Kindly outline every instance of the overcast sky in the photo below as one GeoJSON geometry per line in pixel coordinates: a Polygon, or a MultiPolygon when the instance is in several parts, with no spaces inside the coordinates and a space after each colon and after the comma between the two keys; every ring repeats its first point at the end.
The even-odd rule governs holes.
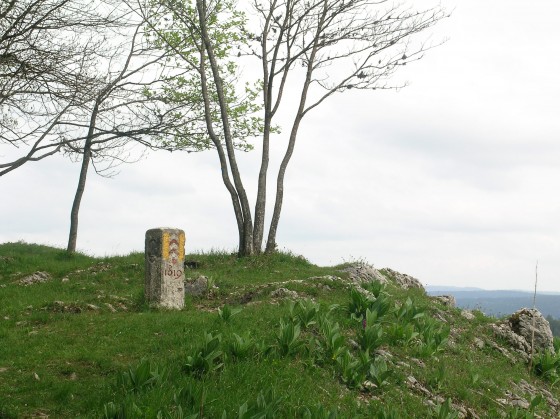
{"type": "MultiPolygon", "coordinates": [[[[454,14],[433,31],[433,39],[449,38],[443,46],[429,52],[422,61],[407,66],[396,80],[409,80],[410,86],[398,92],[351,92],[336,97],[310,115],[304,123],[286,179],[284,206],[277,239],[280,246],[323,266],[358,259],[407,273],[430,285],[440,284],[498,289],[532,289],[535,277],[535,262],[539,263],[539,290],[560,291],[560,43],[560,1],[542,0],[536,3],[517,0],[448,0],[441,3],[454,14]]],[[[233,251],[237,243],[236,223],[228,195],[222,183],[215,151],[201,153],[152,153],[139,163],[123,166],[119,175],[111,179],[89,176],[80,214],[78,250],[101,256],[143,250],[145,230],[162,225],[185,229],[187,237],[186,251],[221,249],[233,251]]],[[[28,164],[0,178],[0,242],[21,240],[65,247],[69,225],[69,214],[80,167],[61,158],[51,158],[28,164]]],[[[253,199],[259,154],[253,151],[240,159],[244,178],[253,199]]],[[[8,154],[7,146],[0,146],[0,161],[8,154]]],[[[286,146],[279,137],[277,152],[286,146]]]]}

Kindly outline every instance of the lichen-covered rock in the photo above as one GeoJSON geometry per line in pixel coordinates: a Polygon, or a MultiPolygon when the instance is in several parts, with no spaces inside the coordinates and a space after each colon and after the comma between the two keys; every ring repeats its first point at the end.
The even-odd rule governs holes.
{"type": "Polygon", "coordinates": [[[466,319],[468,320],[472,320],[476,317],[475,316],[471,311],[467,310],[462,310],[461,312],[461,316],[466,319]]]}
{"type": "MultiPolygon", "coordinates": [[[[512,348],[525,362],[529,362],[530,346],[523,336],[518,335],[512,330],[507,322],[506,323],[492,324],[491,327],[494,333],[494,335],[508,342],[512,348]]],[[[501,347],[496,342],[491,342],[491,346],[500,352],[514,363],[515,359],[511,357],[509,353],[506,349],[501,347]]]]}
{"type": "Polygon", "coordinates": [[[349,278],[355,283],[373,282],[378,281],[384,284],[388,283],[388,279],[381,272],[376,269],[371,265],[361,262],[357,262],[346,267],[341,271],[348,273],[349,278]]]}
{"type": "Polygon", "coordinates": [[[310,281],[327,281],[334,282],[343,280],[340,277],[331,275],[326,275],[322,276],[315,276],[307,278],[310,281]]]}
{"type": "Polygon", "coordinates": [[[400,273],[391,269],[387,268],[385,269],[392,278],[400,287],[405,289],[416,288],[420,289],[425,290],[423,286],[419,280],[409,275],[400,273]]]}
{"type": "Polygon", "coordinates": [[[495,335],[505,339],[513,348],[525,361],[529,361],[531,353],[531,342],[533,339],[533,348],[534,352],[538,352],[547,351],[554,352],[553,338],[549,323],[538,310],[523,308],[512,314],[508,319],[503,322],[491,325],[495,335]]]}
{"type": "Polygon", "coordinates": [[[456,300],[454,296],[450,295],[438,295],[440,296],[436,296],[432,297],[436,300],[437,300],[443,304],[443,305],[451,308],[455,308],[456,306],[456,300]]]}
{"type": "Polygon", "coordinates": [[[19,283],[22,285],[26,286],[38,283],[48,282],[51,278],[50,273],[38,271],[34,273],[21,279],[20,279],[19,283]]]}
{"type": "Polygon", "coordinates": [[[545,319],[539,311],[535,309],[522,308],[511,315],[508,320],[510,327],[516,334],[524,337],[529,344],[534,338],[534,348],[538,351],[549,351],[554,352],[553,337],[549,322],[545,319]]]}
{"type": "Polygon", "coordinates": [[[208,277],[202,275],[196,278],[187,278],[185,281],[185,295],[200,296],[205,295],[218,288],[212,284],[208,277]]]}
{"type": "Polygon", "coordinates": [[[299,296],[297,292],[288,289],[283,287],[281,287],[271,292],[271,297],[276,298],[288,298],[297,299],[299,296]]]}
{"type": "Polygon", "coordinates": [[[349,279],[356,284],[360,284],[366,282],[371,282],[378,281],[386,285],[389,281],[393,282],[398,286],[405,289],[414,288],[419,288],[424,290],[424,288],[420,281],[413,277],[387,268],[383,270],[389,274],[386,274],[367,263],[357,262],[346,267],[341,271],[348,273],[349,279]]]}

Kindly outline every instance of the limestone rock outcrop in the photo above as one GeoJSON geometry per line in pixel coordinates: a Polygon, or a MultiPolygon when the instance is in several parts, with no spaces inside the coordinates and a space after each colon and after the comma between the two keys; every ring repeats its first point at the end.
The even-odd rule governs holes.
{"type": "Polygon", "coordinates": [[[456,305],[456,300],[454,296],[450,295],[438,295],[440,296],[436,296],[432,297],[436,300],[437,300],[443,304],[443,305],[451,308],[455,308],[457,304],[456,305]]]}
{"type": "Polygon", "coordinates": [[[355,283],[360,284],[365,282],[369,282],[378,281],[384,284],[388,283],[388,278],[379,271],[372,266],[366,263],[358,262],[359,263],[354,263],[342,269],[342,271],[348,273],[349,279],[355,283]]]}
{"type": "Polygon", "coordinates": [[[417,288],[424,290],[423,286],[419,280],[409,275],[400,273],[386,267],[383,272],[366,263],[358,262],[345,267],[342,271],[348,273],[350,280],[358,285],[365,282],[369,282],[378,281],[384,284],[389,282],[393,282],[398,286],[404,289],[417,288]]]}
{"type": "Polygon", "coordinates": [[[547,351],[554,352],[553,337],[550,325],[537,309],[522,308],[514,313],[505,321],[492,325],[492,329],[496,335],[508,341],[515,350],[527,360],[529,359],[531,352],[531,341],[533,341],[534,352],[540,352],[547,351]]]}
{"type": "Polygon", "coordinates": [[[523,308],[517,311],[509,317],[508,321],[511,328],[515,333],[525,338],[525,339],[529,344],[533,337],[533,329],[534,331],[534,348],[538,350],[543,350],[554,351],[553,341],[553,337],[549,322],[544,317],[538,310],[534,309],[523,308]]]}
{"type": "Polygon", "coordinates": [[[419,280],[409,275],[400,273],[391,269],[387,268],[385,269],[399,286],[405,289],[418,288],[424,290],[423,286],[419,280]]]}
{"type": "Polygon", "coordinates": [[[19,283],[22,285],[26,286],[49,281],[51,278],[50,273],[38,271],[36,272],[21,279],[20,279],[19,283]]]}

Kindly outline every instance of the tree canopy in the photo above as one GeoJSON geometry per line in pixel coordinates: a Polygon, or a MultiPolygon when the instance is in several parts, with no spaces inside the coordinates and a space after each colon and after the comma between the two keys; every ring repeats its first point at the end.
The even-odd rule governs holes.
{"type": "Polygon", "coordinates": [[[390,78],[399,68],[419,59],[434,45],[423,42],[417,36],[448,15],[439,7],[418,11],[386,1],[350,0],[272,0],[235,4],[228,0],[197,0],[193,3],[179,0],[166,0],[150,3],[147,10],[149,24],[158,45],[173,53],[176,67],[191,71],[169,82],[170,99],[181,101],[183,97],[201,96],[207,132],[218,154],[223,181],[230,194],[239,232],[239,254],[246,255],[260,252],[263,246],[268,189],[267,185],[271,136],[279,133],[275,117],[288,90],[298,96],[291,124],[285,131],[286,149],[277,173],[273,212],[266,242],[266,251],[275,251],[276,237],[283,202],[285,173],[293,153],[300,126],[305,116],[335,94],[355,90],[395,89],[402,86],[390,84],[390,78]],[[235,147],[257,132],[262,151],[254,213],[251,208],[237,162],[235,147]],[[260,69],[260,76],[240,89],[238,81],[242,64],[260,69]]]}

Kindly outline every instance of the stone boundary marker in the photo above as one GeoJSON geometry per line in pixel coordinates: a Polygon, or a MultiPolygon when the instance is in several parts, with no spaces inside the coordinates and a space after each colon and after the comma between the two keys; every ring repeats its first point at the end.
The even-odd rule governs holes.
{"type": "Polygon", "coordinates": [[[146,231],[145,242],[145,297],[149,303],[165,308],[176,309],[183,309],[185,291],[184,286],[185,277],[184,272],[184,256],[185,234],[183,230],[171,228],[156,228],[146,231]]]}

